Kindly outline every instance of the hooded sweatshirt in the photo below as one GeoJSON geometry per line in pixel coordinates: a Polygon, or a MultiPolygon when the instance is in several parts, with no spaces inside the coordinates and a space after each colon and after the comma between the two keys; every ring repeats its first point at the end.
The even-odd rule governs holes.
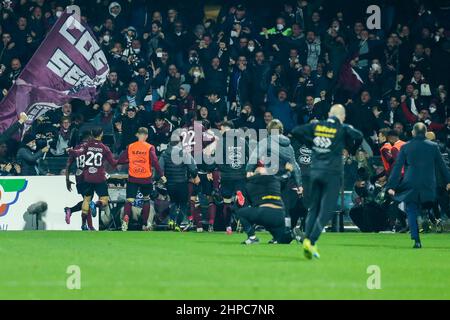
{"type": "Polygon", "coordinates": [[[108,6],[109,13],[114,24],[115,28],[115,32],[119,33],[127,27],[127,22],[122,11],[122,8],[119,2],[113,2],[108,6]],[[116,6],[120,7],[119,8],[119,13],[117,14],[112,13],[112,8],[116,6]]]}
{"type": "MultiPolygon", "coordinates": [[[[278,137],[278,166],[273,166],[272,170],[268,170],[273,174],[279,176],[286,174],[285,166],[288,162],[293,165],[294,169],[292,173],[296,186],[298,187],[302,185],[301,178],[301,173],[300,168],[296,160],[295,155],[294,149],[292,148],[290,139],[285,136],[280,134],[278,137]]],[[[261,140],[258,144],[258,148],[252,152],[246,170],[248,172],[253,172],[256,167],[257,160],[262,160],[267,168],[271,167],[267,160],[264,162],[264,158],[270,159],[271,155],[273,157],[274,147],[271,143],[270,135],[268,138],[261,140]]]]}

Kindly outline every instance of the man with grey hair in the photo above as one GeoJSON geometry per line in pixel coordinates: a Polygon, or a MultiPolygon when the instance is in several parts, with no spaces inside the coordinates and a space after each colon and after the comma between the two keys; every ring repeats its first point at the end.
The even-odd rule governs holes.
{"type": "Polygon", "coordinates": [[[361,132],[348,125],[344,124],[346,115],[345,108],[341,105],[335,105],[330,109],[329,118],[325,121],[320,121],[296,127],[292,132],[294,137],[312,149],[311,162],[310,185],[311,190],[315,191],[311,193],[308,217],[306,221],[305,236],[303,243],[303,249],[306,259],[319,258],[320,256],[317,249],[316,243],[323,229],[335,212],[342,181],[343,163],[342,156],[344,148],[353,153],[359,146],[363,140],[363,136],[361,132]]]}
{"type": "Polygon", "coordinates": [[[436,172],[439,171],[447,185],[447,190],[450,190],[450,175],[447,169],[437,144],[426,140],[427,129],[425,124],[419,122],[414,125],[412,133],[413,139],[404,145],[401,149],[391,173],[387,186],[388,194],[395,198],[395,200],[405,203],[411,237],[415,242],[413,247],[418,249],[422,247],[419,235],[419,230],[417,220],[417,216],[421,208],[421,205],[435,201],[436,197],[436,172]],[[401,174],[403,168],[404,173],[403,180],[401,174]]]}

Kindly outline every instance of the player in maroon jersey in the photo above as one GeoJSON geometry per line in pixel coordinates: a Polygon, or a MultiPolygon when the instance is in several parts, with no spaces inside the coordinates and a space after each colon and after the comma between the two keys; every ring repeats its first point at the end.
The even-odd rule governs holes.
{"type": "MultiPolygon", "coordinates": [[[[76,189],[78,193],[83,197],[85,192],[85,186],[82,175],[83,171],[82,162],[81,164],[80,158],[76,156],[77,151],[84,146],[87,141],[92,138],[92,134],[90,130],[87,130],[82,133],[82,142],[73,149],[69,151],[69,156],[66,167],[66,187],[69,192],[73,191],[72,190],[72,184],[75,184],[69,179],[70,172],[70,168],[75,161],[77,169],[75,173],[76,185],[76,189]]],[[[71,215],[75,212],[81,211],[82,207],[83,201],[81,201],[72,207],[68,207],[64,208],[65,218],[67,224],[70,224],[71,215]]],[[[81,230],[95,230],[92,223],[92,215],[90,210],[88,216],[82,215],[82,223],[81,230]]]]}
{"type": "Polygon", "coordinates": [[[99,199],[95,205],[101,210],[107,206],[109,201],[108,189],[106,181],[107,179],[105,167],[105,163],[108,162],[114,169],[118,163],[113,157],[113,155],[109,148],[101,142],[103,135],[103,130],[101,127],[92,129],[92,138],[83,144],[81,146],[78,150],[73,151],[74,155],[78,158],[83,169],[82,177],[83,177],[85,187],[84,190],[84,198],[82,206],[82,214],[87,217],[90,210],[90,203],[95,192],[98,195],[99,199]]]}
{"type": "Polygon", "coordinates": [[[209,225],[208,230],[213,232],[214,218],[215,220],[216,207],[212,197],[214,186],[217,188],[218,182],[218,176],[209,170],[211,166],[204,164],[204,158],[208,156],[211,152],[206,152],[213,144],[215,140],[215,137],[213,133],[209,131],[210,126],[209,121],[205,120],[201,121],[196,121],[195,118],[183,128],[181,135],[183,148],[192,153],[192,155],[198,164],[198,167],[202,169],[199,173],[201,180],[201,185],[196,185],[190,181],[189,186],[189,200],[191,216],[189,218],[189,224],[186,228],[190,228],[195,223],[198,232],[203,232],[199,196],[204,196],[208,202],[209,225]]]}

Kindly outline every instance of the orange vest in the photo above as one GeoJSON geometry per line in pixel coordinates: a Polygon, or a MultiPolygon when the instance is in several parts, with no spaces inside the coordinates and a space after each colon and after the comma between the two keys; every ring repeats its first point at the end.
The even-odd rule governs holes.
{"type": "Polygon", "coordinates": [[[392,147],[392,148],[396,148],[399,152],[400,151],[403,145],[407,143],[406,142],[401,140],[397,140],[399,141],[395,142],[393,146],[392,147]]]}
{"type": "Polygon", "coordinates": [[[390,151],[392,149],[392,145],[389,143],[385,143],[380,149],[381,160],[382,160],[384,168],[386,172],[390,172],[391,168],[390,164],[389,163],[383,154],[383,151],[386,150],[390,151]]]}
{"type": "Polygon", "coordinates": [[[128,146],[129,171],[129,176],[137,178],[150,178],[152,175],[152,166],[150,162],[150,152],[152,145],[146,142],[137,141],[133,143],[128,146]]]}
{"type": "MultiPolygon", "coordinates": [[[[392,147],[393,150],[394,148],[398,150],[399,153],[404,144],[406,144],[406,142],[401,140],[398,140],[397,143],[396,141],[392,147]]],[[[403,166],[401,173],[403,177],[405,169],[405,168],[403,166]]],[[[398,157],[398,152],[397,155],[398,157]]],[[[395,160],[396,162],[396,157],[395,160]]]]}

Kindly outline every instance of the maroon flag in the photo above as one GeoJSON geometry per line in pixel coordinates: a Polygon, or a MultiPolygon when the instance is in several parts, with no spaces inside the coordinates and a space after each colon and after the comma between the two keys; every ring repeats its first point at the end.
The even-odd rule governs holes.
{"type": "Polygon", "coordinates": [[[344,63],[341,69],[339,76],[338,83],[339,87],[353,94],[358,93],[364,83],[357,71],[353,68],[351,63],[353,59],[350,59],[344,63]]]}
{"type": "Polygon", "coordinates": [[[58,107],[73,98],[78,98],[83,100],[92,101],[96,94],[96,88],[104,83],[109,72],[109,67],[105,56],[89,27],[80,20],[79,7],[70,5],[57,21],[17,79],[4,99],[0,102],[0,133],[5,130],[16,121],[18,115],[22,112],[26,112],[29,116],[29,123],[47,111],[58,107]]]}

